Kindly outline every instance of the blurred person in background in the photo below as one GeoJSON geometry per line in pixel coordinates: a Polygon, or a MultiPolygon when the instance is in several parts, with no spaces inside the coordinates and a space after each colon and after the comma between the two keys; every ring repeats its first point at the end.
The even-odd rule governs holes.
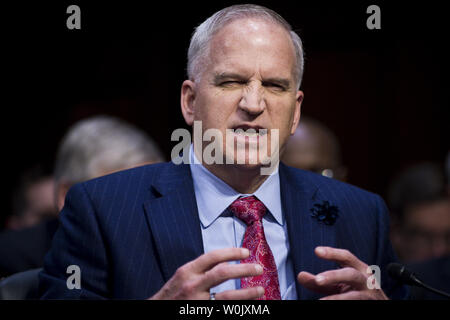
{"type": "Polygon", "coordinates": [[[161,152],[152,139],[143,131],[121,120],[107,116],[97,116],[81,121],[74,125],[65,137],[58,151],[54,174],[55,179],[56,203],[59,212],[62,208],[67,191],[74,184],[115,172],[143,165],[165,161],[161,152]]]}
{"type": "Polygon", "coordinates": [[[13,214],[7,218],[5,225],[5,229],[13,230],[17,230],[33,226],[44,220],[53,218],[58,214],[54,205],[54,180],[50,173],[46,172],[41,165],[37,165],[27,170],[21,176],[18,184],[13,193],[13,199],[12,204],[13,214]]]}
{"type": "Polygon", "coordinates": [[[308,117],[302,116],[300,123],[294,134],[289,138],[283,155],[281,160],[286,164],[293,167],[310,171],[332,178],[346,182],[347,174],[347,168],[342,163],[341,149],[338,139],[332,131],[318,121],[308,117]]]}
{"type": "MultiPolygon", "coordinates": [[[[60,144],[57,154],[54,173],[54,190],[52,200],[54,210],[58,212],[62,209],[67,191],[73,184],[114,172],[142,165],[165,161],[162,153],[150,137],[143,131],[121,120],[108,116],[96,116],[78,122],[70,128],[60,144]]],[[[41,267],[46,253],[50,247],[52,237],[58,226],[58,219],[55,217],[33,227],[17,231],[11,231],[0,234],[0,277],[4,277],[12,274],[30,269],[41,267]]]]}
{"type": "Polygon", "coordinates": [[[388,198],[392,214],[392,242],[398,253],[401,260],[408,263],[419,262],[431,258],[443,256],[450,253],[450,200],[446,192],[446,187],[444,171],[439,165],[431,163],[425,163],[411,167],[399,175],[390,185],[388,198]]]}
{"type": "MultiPolygon", "coordinates": [[[[447,190],[446,175],[441,165],[433,163],[423,163],[411,167],[407,169],[394,179],[390,186],[388,195],[392,216],[391,241],[401,260],[426,283],[443,291],[450,292],[450,200],[447,190]]],[[[420,288],[411,288],[411,296],[415,299],[437,299],[441,297],[420,288]]]]}

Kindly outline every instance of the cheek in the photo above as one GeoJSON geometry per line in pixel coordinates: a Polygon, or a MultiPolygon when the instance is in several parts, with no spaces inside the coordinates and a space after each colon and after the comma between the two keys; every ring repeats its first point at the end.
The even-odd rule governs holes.
{"type": "Polygon", "coordinates": [[[292,124],[294,118],[295,104],[290,102],[282,101],[273,101],[268,105],[270,106],[269,111],[270,116],[273,127],[279,128],[281,134],[281,131],[285,131],[290,132],[292,124]]]}
{"type": "Polygon", "coordinates": [[[226,128],[229,120],[233,114],[239,101],[236,94],[223,92],[215,90],[203,95],[199,100],[194,114],[195,120],[199,120],[203,121],[204,128],[218,128],[216,129],[226,128]]]}
{"type": "Polygon", "coordinates": [[[279,137],[280,147],[284,147],[283,146],[291,135],[291,131],[292,125],[294,118],[295,104],[290,103],[286,103],[286,101],[283,103],[278,103],[275,108],[272,109],[270,113],[271,121],[272,128],[279,130],[279,137]]]}

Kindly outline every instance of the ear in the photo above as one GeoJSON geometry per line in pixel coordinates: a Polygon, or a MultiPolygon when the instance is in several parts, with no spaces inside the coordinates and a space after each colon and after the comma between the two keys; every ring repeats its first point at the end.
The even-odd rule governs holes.
{"type": "Polygon", "coordinates": [[[196,94],[195,96],[195,91],[196,87],[194,82],[190,80],[185,80],[182,85],[181,92],[181,110],[186,123],[191,127],[194,121],[194,105],[196,94]]]}
{"type": "Polygon", "coordinates": [[[60,182],[56,187],[56,203],[58,211],[59,212],[63,209],[66,195],[71,186],[70,184],[64,182],[60,182]]]}
{"type": "Polygon", "coordinates": [[[295,132],[298,126],[300,120],[301,112],[301,105],[304,97],[304,93],[303,92],[299,90],[296,95],[296,99],[295,106],[294,115],[291,130],[291,134],[292,136],[295,132]]]}

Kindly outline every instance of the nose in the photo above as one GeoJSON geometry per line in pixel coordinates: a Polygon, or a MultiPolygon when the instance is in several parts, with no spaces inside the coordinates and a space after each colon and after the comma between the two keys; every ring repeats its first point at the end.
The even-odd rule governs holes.
{"type": "Polygon", "coordinates": [[[261,85],[256,82],[252,82],[242,90],[242,95],[241,99],[239,103],[239,108],[247,113],[251,115],[256,116],[260,114],[265,110],[266,106],[264,96],[264,91],[261,85]]]}

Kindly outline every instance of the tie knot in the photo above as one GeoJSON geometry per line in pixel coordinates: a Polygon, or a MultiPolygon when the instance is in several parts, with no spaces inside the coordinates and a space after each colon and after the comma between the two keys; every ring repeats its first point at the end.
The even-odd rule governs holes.
{"type": "Polygon", "coordinates": [[[230,206],[230,208],[234,215],[248,225],[249,225],[256,221],[261,220],[266,212],[266,208],[264,204],[254,196],[248,196],[250,197],[239,198],[233,202],[230,206]]]}

